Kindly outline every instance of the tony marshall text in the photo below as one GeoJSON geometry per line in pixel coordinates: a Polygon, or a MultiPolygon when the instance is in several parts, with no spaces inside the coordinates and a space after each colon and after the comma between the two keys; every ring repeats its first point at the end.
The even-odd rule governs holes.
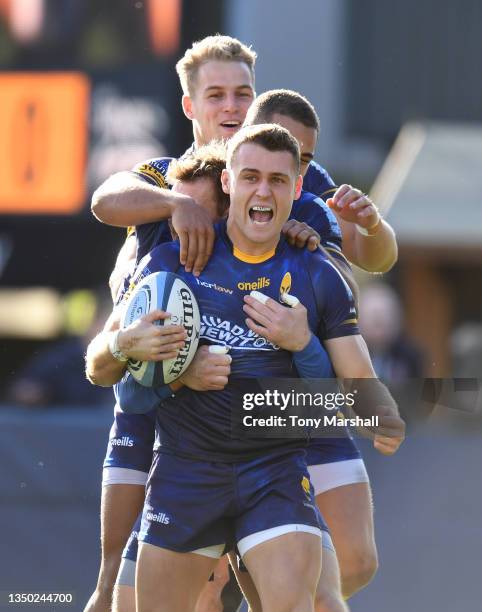
{"type": "Polygon", "coordinates": [[[363,418],[359,416],[348,418],[336,415],[325,415],[320,418],[305,418],[294,415],[290,415],[286,417],[276,416],[272,416],[265,418],[254,417],[246,414],[243,418],[243,425],[247,427],[308,427],[315,428],[332,426],[341,427],[378,427],[379,423],[379,416],[372,416],[368,418],[363,418]]]}

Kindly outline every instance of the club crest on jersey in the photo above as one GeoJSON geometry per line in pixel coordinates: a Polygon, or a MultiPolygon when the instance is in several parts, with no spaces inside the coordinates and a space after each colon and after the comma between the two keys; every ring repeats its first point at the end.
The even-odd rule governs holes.
{"type": "Polygon", "coordinates": [[[282,295],[285,293],[290,293],[291,288],[292,280],[290,272],[286,272],[282,279],[280,287],[279,298],[279,299],[282,303],[282,295]]]}

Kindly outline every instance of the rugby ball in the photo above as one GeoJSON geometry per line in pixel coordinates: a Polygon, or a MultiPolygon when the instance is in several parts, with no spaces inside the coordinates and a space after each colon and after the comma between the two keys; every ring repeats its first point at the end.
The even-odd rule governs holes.
{"type": "Polygon", "coordinates": [[[149,275],[141,279],[134,289],[126,305],[122,323],[124,328],[136,320],[154,310],[159,309],[170,313],[172,317],[155,322],[161,326],[170,324],[183,326],[187,333],[185,344],[175,359],[156,362],[146,361],[128,361],[128,370],[137,382],[146,387],[155,387],[168,384],[182,375],[191,362],[198,347],[200,327],[200,314],[196,299],[191,289],[180,277],[173,273],[161,271],[149,275]]]}

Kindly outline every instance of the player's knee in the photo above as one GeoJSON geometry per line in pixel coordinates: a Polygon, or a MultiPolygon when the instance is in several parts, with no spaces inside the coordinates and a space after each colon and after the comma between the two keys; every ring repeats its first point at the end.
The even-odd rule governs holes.
{"type": "Polygon", "coordinates": [[[306,612],[309,610],[313,610],[313,594],[307,590],[302,592],[298,591],[296,595],[290,593],[283,597],[275,597],[270,600],[262,602],[262,608],[263,612],[306,612]]]}
{"type": "Polygon", "coordinates": [[[346,612],[348,609],[344,603],[338,574],[334,575],[330,578],[328,574],[322,572],[322,576],[317,586],[315,597],[315,612],[346,612]]]}
{"type": "Polygon", "coordinates": [[[346,612],[348,609],[341,596],[341,594],[335,594],[328,592],[321,592],[317,591],[315,599],[315,612],[346,612]]]}
{"type": "Polygon", "coordinates": [[[348,598],[367,585],[374,577],[378,569],[378,560],[376,550],[371,551],[365,551],[355,555],[350,559],[346,561],[341,569],[341,577],[343,596],[348,598]]]}

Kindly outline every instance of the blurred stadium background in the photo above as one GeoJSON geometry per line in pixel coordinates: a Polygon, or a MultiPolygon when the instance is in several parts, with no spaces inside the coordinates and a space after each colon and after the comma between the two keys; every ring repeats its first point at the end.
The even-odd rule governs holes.
{"type": "MultiPolygon", "coordinates": [[[[180,89],[174,69],[175,61],[193,41],[218,31],[236,36],[257,50],[257,92],[280,86],[301,91],[315,104],[323,124],[316,158],[339,183],[349,182],[369,192],[397,231],[400,249],[399,264],[384,278],[393,301],[378,306],[391,321],[401,305],[400,331],[414,352],[391,358],[407,361],[406,375],[469,379],[445,384],[461,399],[449,408],[439,406],[428,422],[414,431],[397,457],[385,461],[367,449],[366,457],[374,488],[381,568],[372,585],[352,600],[353,611],[460,611],[481,609],[479,569],[482,446],[479,385],[482,357],[482,82],[480,75],[482,4],[477,0],[407,0],[403,3],[347,0],[203,0],[0,0],[0,401],[0,514],[4,531],[0,570],[0,590],[74,591],[81,611],[95,582],[98,563],[98,512],[101,466],[111,416],[110,393],[87,387],[79,377],[85,336],[94,332],[108,307],[105,286],[124,232],[96,223],[90,212],[90,194],[109,175],[148,157],[179,154],[190,144],[190,125],[180,113],[180,89]]],[[[382,370],[388,348],[381,346],[378,357],[382,370]]],[[[367,275],[358,275],[363,287],[371,282],[367,275]]]]}

